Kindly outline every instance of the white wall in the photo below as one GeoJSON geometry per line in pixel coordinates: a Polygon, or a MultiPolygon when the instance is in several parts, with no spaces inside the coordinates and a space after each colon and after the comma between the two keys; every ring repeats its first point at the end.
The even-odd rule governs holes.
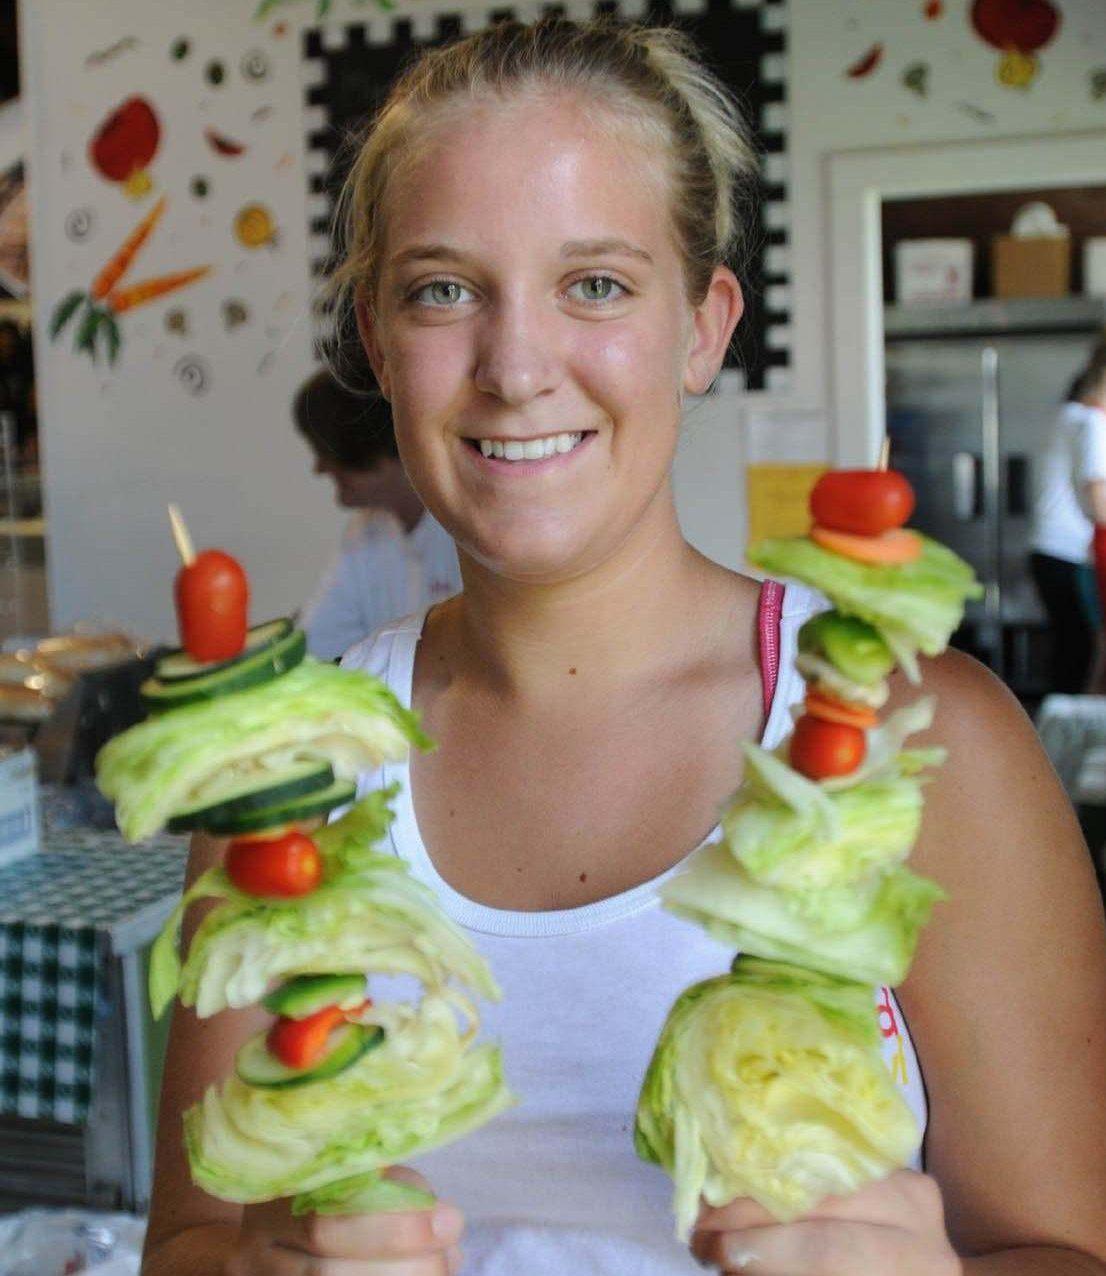
{"type": "MultiPolygon", "coordinates": [[[[256,617],[289,611],[302,601],[335,542],[340,521],[325,485],[308,477],[306,451],[293,434],[287,411],[293,389],[310,367],[301,104],[297,44],[302,24],[313,21],[314,0],[281,5],[264,24],[252,23],[253,0],[193,0],[187,7],[126,0],[91,6],[80,0],[32,0],[22,11],[36,219],[35,291],[53,618],[58,627],[83,619],[115,620],[153,638],[172,635],[167,583],[176,565],[163,514],[167,500],[180,502],[200,544],[223,544],[245,560],[254,583],[256,617]],[[52,345],[46,331],[51,306],[71,287],[86,287],[102,260],[150,204],[135,205],[88,170],[83,148],[100,118],[128,92],[144,92],[165,108],[165,136],[152,175],[172,202],[165,221],[132,270],[134,278],[211,260],[217,272],[178,297],[195,334],[186,343],[163,330],[170,299],[129,316],[122,362],[114,374],[73,355],[69,338],[52,345]],[[227,227],[237,206],[263,198],[282,230],[277,250],[249,253],[234,243],[227,227]],[[209,395],[192,399],[171,375],[176,360],[191,349],[205,357],[213,377],[209,395]],[[201,138],[205,122],[251,143],[249,153],[237,161],[217,161],[201,138]],[[260,46],[272,62],[272,76],[261,89],[245,85],[236,68],[243,52],[260,46]],[[71,209],[88,206],[96,212],[95,235],[78,246],[61,229],[71,209]],[[232,294],[249,299],[253,321],[232,333],[224,332],[220,305],[232,294]],[[197,81],[205,60],[221,55],[230,73],[225,88],[203,92],[197,81]],[[86,66],[85,57],[129,34],[141,43],[101,66],[86,66]],[[203,209],[189,194],[188,181],[199,170],[212,176],[215,192],[203,209]],[[173,65],[167,47],[181,34],[193,41],[189,60],[173,65]],[[274,108],[262,125],[251,123],[259,104],[274,108]]],[[[1088,74],[1106,61],[1106,13],[1101,0],[1062,0],[1065,23],[1028,92],[1003,88],[994,81],[999,54],[969,32],[964,0],[949,1],[939,22],[925,21],[922,0],[790,0],[790,199],[795,369],[790,391],[757,402],[817,423],[831,404],[826,159],[837,151],[943,140],[1025,136],[1028,154],[1050,135],[1106,123],[1106,100],[1093,100],[1088,74]],[[876,40],[885,43],[884,61],[868,79],[848,80],[843,69],[876,40]],[[920,60],[931,65],[928,97],[918,97],[899,82],[905,65],[920,60]],[[989,113],[982,121],[958,103],[989,113]]],[[[693,406],[676,468],[677,497],[686,530],[706,553],[737,565],[744,535],[742,397],[725,388],[693,406]]],[[[834,423],[779,442],[780,456],[816,460],[828,456],[834,423]]],[[[334,0],[332,21],[391,21],[370,7],[334,0]]],[[[400,12],[425,13],[431,0],[400,0],[400,12]]],[[[754,459],[772,459],[769,427],[758,434],[769,441],[754,459]]],[[[839,438],[855,426],[836,422],[839,438]]]]}
{"type": "Polygon", "coordinates": [[[177,564],[166,521],[166,502],[180,504],[198,545],[221,545],[242,558],[252,579],[255,619],[288,612],[301,603],[335,544],[341,523],[326,482],[310,477],[308,452],[290,424],[289,405],[294,388],[310,369],[305,193],[296,33],[277,39],[250,21],[253,4],[200,0],[186,8],[126,0],[91,6],[77,0],[37,0],[24,8],[28,115],[33,137],[34,289],[52,619],[56,628],[83,620],[119,622],[150,638],[170,638],[174,632],[169,584],[177,564]],[[124,278],[126,283],[195,265],[214,264],[213,275],[179,293],[120,317],[125,342],[115,370],[73,352],[72,330],[53,343],[46,332],[51,309],[70,288],[85,288],[158,194],[170,199],[165,217],[124,278]],[[90,169],[84,150],[99,121],[125,97],[136,93],[150,98],[163,118],[161,149],[150,167],[156,193],[136,204],[90,169]],[[270,207],[281,233],[276,247],[247,250],[230,233],[235,211],[256,198],[270,207]],[[210,374],[210,392],[194,398],[172,370],[188,355],[200,355],[210,374]],[[237,70],[243,52],[262,47],[273,65],[268,82],[252,85],[237,70]],[[220,159],[203,138],[208,123],[250,147],[240,160],[220,159]],[[64,233],[66,217],[78,207],[93,211],[93,231],[83,242],[73,244],[64,233]],[[246,301],[251,319],[231,332],[226,329],[222,305],[233,297],[246,301]],[[141,43],[102,64],[86,65],[86,57],[129,35],[141,43]],[[224,61],[228,80],[217,90],[205,84],[202,68],[214,56],[224,61]],[[178,306],[188,315],[189,335],[168,333],[164,316],[178,306]],[[189,57],[177,63],[168,56],[171,42],[183,34],[192,41],[189,57]],[[197,173],[209,177],[211,195],[195,199],[189,185],[197,173]],[[252,114],[265,105],[273,114],[256,124],[252,114]]]}
{"type": "MultiPolygon", "coordinates": [[[[1028,89],[1011,89],[998,83],[999,52],[982,41],[969,27],[967,0],[946,0],[941,19],[927,21],[922,0],[850,0],[831,4],[821,0],[790,0],[790,52],[791,231],[794,274],[796,363],[794,393],[801,401],[828,406],[832,401],[830,374],[833,334],[831,327],[827,158],[835,152],[957,141],[978,145],[981,155],[995,139],[1024,139],[1011,162],[1031,183],[1035,157],[1052,136],[1106,127],[1106,99],[1092,96],[1091,74],[1106,65],[1106,7],[1101,0],[1054,0],[1064,16],[1056,39],[1039,53],[1039,71],[1028,89]],[[883,60],[866,79],[848,79],[845,70],[876,42],[884,45],[883,60]],[[901,83],[905,68],[917,62],[929,67],[927,96],[919,96],[901,83]]],[[[848,453],[851,435],[865,429],[862,421],[836,421],[838,444],[848,453]]],[[[1106,153],[1097,171],[1086,174],[1088,184],[1106,178],[1106,153]]],[[[973,168],[972,148],[962,153],[965,169],[973,168]]],[[[848,330],[836,334],[837,340],[848,340],[848,330]]]]}

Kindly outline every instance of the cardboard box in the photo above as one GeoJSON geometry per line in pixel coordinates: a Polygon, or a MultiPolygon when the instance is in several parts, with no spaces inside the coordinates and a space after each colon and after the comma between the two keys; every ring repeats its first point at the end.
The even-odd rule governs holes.
{"type": "Polygon", "coordinates": [[[895,244],[896,296],[899,305],[911,305],[965,303],[971,300],[974,246],[971,239],[936,238],[920,240],[902,240],[895,244]]]}
{"type": "Polygon", "coordinates": [[[992,290],[995,297],[1001,299],[1068,296],[1070,290],[1071,268],[1071,241],[1069,236],[1016,238],[1007,234],[992,239],[992,290]]]}
{"type": "Polygon", "coordinates": [[[0,758],[0,867],[35,853],[40,850],[40,831],[39,798],[36,769],[36,757],[31,749],[25,748],[0,758]]]}

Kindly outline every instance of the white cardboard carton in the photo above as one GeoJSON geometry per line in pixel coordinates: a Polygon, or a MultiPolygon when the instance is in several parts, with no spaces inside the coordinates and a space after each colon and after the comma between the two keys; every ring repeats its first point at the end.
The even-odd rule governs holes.
{"type": "Polygon", "coordinates": [[[1084,242],[1084,254],[1083,265],[1084,281],[1083,290],[1086,295],[1106,297],[1106,237],[1089,237],[1084,242]]]}
{"type": "Polygon", "coordinates": [[[942,239],[902,240],[895,245],[896,297],[900,305],[965,303],[971,301],[974,245],[971,239],[941,238],[942,239]]]}
{"type": "Polygon", "coordinates": [[[40,816],[35,754],[30,748],[24,748],[0,758],[0,867],[40,851],[40,816]]]}

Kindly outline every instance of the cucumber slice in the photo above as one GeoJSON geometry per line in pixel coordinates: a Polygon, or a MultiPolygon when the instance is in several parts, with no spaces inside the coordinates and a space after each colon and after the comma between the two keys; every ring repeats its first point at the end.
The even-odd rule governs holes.
{"type": "Polygon", "coordinates": [[[242,652],[226,660],[209,662],[197,661],[181,648],[167,654],[156,662],[154,669],[155,676],[164,683],[185,681],[227,669],[271,646],[288,635],[294,626],[289,618],[279,618],[254,627],[248,631],[242,652]]]}
{"type": "Polygon", "coordinates": [[[367,994],[365,974],[320,974],[297,976],[287,981],[265,997],[262,1002],[263,1007],[274,1015],[296,1019],[305,1018],[331,1005],[337,1005],[343,1009],[350,1009],[362,1002],[367,994]]]}
{"type": "Polygon", "coordinates": [[[189,806],[172,814],[166,827],[171,834],[205,828],[208,821],[269,807],[330,788],[335,782],[334,771],[328,762],[314,758],[308,758],[291,765],[281,772],[259,773],[227,783],[206,786],[205,791],[189,806]]]}
{"type": "Polygon", "coordinates": [[[266,1041],[267,1031],[252,1037],[238,1051],[235,1061],[235,1073],[245,1084],[265,1088],[285,1088],[333,1078],[355,1064],[370,1050],[382,1044],[386,1033],[380,1026],[349,1023],[340,1026],[331,1034],[329,1050],[318,1063],[307,1069],[291,1069],[270,1054],[266,1041]]]}
{"type": "Polygon", "coordinates": [[[302,661],[306,653],[306,636],[302,630],[293,629],[283,638],[255,653],[205,675],[166,683],[155,676],[141,684],[140,693],[147,708],[154,710],[165,710],[208,701],[225,694],[241,691],[262,685],[289,671],[302,661]]]}
{"type": "Polygon", "coordinates": [[[336,807],[353,802],[356,796],[356,783],[348,780],[336,780],[327,788],[260,808],[239,810],[229,807],[216,816],[206,817],[202,826],[203,830],[215,835],[230,836],[272,828],[324,815],[336,807]]]}

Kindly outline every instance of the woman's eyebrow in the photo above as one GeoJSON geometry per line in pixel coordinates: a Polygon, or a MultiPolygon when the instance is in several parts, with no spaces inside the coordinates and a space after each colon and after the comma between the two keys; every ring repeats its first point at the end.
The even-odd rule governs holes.
{"type": "Polygon", "coordinates": [[[457,264],[464,264],[472,260],[471,256],[455,248],[445,244],[428,243],[411,245],[392,256],[390,263],[393,267],[400,267],[410,262],[429,260],[457,264]]]}
{"type": "Polygon", "coordinates": [[[561,256],[567,258],[618,255],[629,256],[653,265],[652,256],[642,248],[626,240],[618,238],[607,238],[592,240],[575,240],[564,243],[561,248],[561,256]]]}
{"type": "MultiPolygon", "coordinates": [[[[631,257],[652,265],[654,260],[646,250],[624,239],[616,238],[566,241],[561,247],[560,256],[565,259],[619,255],[631,257]]],[[[394,255],[390,263],[397,268],[414,261],[432,260],[457,264],[465,264],[471,260],[470,255],[446,244],[428,243],[410,245],[394,255]]]]}

